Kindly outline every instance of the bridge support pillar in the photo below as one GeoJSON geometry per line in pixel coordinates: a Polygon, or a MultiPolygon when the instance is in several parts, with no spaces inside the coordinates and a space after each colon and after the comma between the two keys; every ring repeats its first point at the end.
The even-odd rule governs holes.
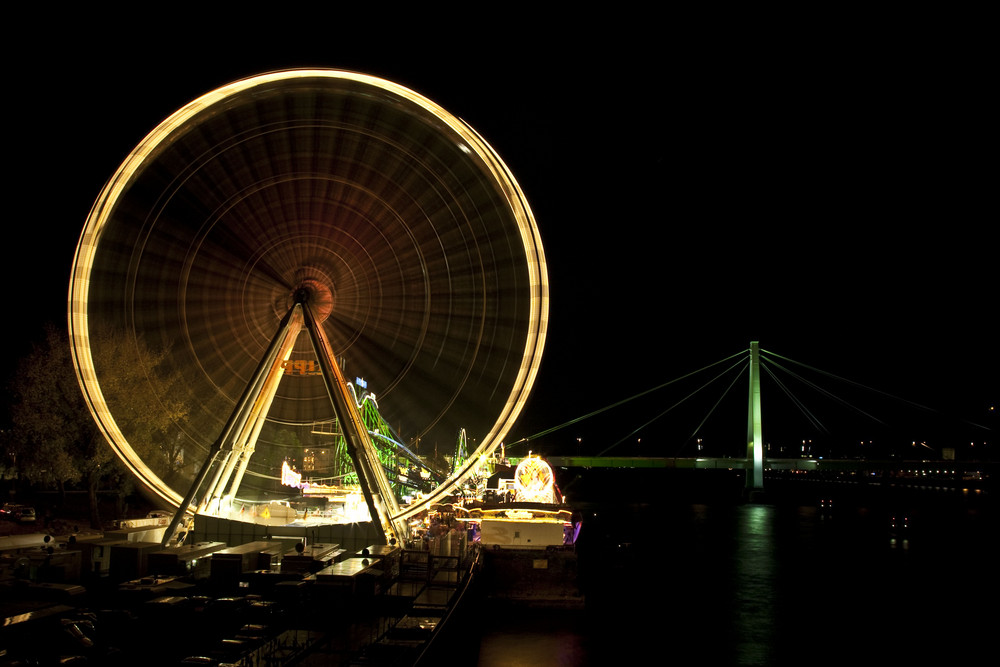
{"type": "Polygon", "coordinates": [[[759,342],[753,341],[750,348],[750,385],[749,392],[746,482],[746,492],[751,495],[755,492],[763,492],[763,449],[760,395],[760,381],[759,342]]]}

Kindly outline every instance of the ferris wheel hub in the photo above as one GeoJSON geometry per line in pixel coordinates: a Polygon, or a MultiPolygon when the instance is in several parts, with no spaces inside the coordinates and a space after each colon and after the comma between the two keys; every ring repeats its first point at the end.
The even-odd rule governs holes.
{"type": "Polygon", "coordinates": [[[310,278],[300,282],[293,291],[291,297],[293,304],[308,304],[317,322],[324,322],[333,310],[333,290],[321,280],[310,278]]]}

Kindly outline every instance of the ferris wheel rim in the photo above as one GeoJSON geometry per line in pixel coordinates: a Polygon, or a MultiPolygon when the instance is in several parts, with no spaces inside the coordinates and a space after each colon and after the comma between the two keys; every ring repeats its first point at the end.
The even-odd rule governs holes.
{"type": "MultiPolygon", "coordinates": [[[[480,439],[480,444],[469,456],[470,463],[490,454],[501,444],[522,410],[537,374],[545,341],[548,315],[548,287],[544,252],[534,216],[520,187],[507,167],[488,143],[466,123],[427,98],[406,87],[375,76],[335,69],[289,69],[255,75],[216,88],[183,106],[154,128],[127,157],[102,189],[88,216],[77,246],[69,285],[68,316],[72,357],[86,402],[100,429],[133,474],[162,501],[176,507],[182,503],[180,494],[162,481],[129,444],[104,396],[92,356],[90,323],[87,308],[92,282],[93,260],[116,205],[132,179],[155,154],[159,147],[196,118],[237,95],[255,87],[292,79],[310,78],[348,80],[390,91],[430,113],[463,139],[487,167],[489,175],[502,190],[516,222],[528,265],[526,269],[530,277],[530,329],[527,333],[516,380],[505,405],[490,431],[480,439]]],[[[422,503],[425,507],[462,483],[475,469],[471,464],[462,468],[422,503]]],[[[410,516],[417,510],[413,504],[402,510],[401,515],[410,516]]]]}

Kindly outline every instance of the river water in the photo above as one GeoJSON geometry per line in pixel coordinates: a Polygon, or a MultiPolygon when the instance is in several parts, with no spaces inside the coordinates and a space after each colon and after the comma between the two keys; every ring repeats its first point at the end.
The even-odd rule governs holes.
{"type": "Polygon", "coordinates": [[[772,492],[763,502],[745,503],[737,493],[670,493],[620,501],[581,504],[584,523],[578,547],[580,582],[586,601],[582,609],[526,609],[484,605],[475,626],[481,629],[478,656],[468,662],[483,667],[642,664],[700,665],[967,665],[995,653],[992,633],[998,627],[997,518],[990,495],[957,489],[907,489],[799,482],[772,492]]]}

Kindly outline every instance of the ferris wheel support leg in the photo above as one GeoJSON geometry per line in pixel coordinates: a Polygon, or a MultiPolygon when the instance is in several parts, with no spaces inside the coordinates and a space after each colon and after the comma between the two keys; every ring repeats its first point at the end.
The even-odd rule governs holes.
{"type": "Polygon", "coordinates": [[[254,452],[254,448],[246,448],[241,455],[230,485],[228,491],[222,494],[221,499],[224,505],[231,505],[232,499],[235,498],[250,460],[254,452]]]}
{"type": "Polygon", "coordinates": [[[284,338],[277,355],[271,359],[269,370],[260,391],[256,395],[250,408],[249,418],[243,422],[243,426],[234,441],[232,454],[226,464],[224,472],[218,476],[213,484],[206,493],[202,503],[217,504],[221,514],[225,496],[234,497],[241,483],[251,457],[255,451],[256,443],[267,417],[283,373],[283,363],[301,330],[300,318],[294,317],[291,323],[285,330],[284,338]],[[225,491],[227,484],[230,490],[225,491]]]}
{"type": "Polygon", "coordinates": [[[233,458],[233,450],[221,451],[216,458],[218,462],[215,474],[212,480],[205,489],[203,494],[197,503],[197,508],[199,512],[205,511],[209,504],[216,488],[217,488],[223,476],[226,469],[228,469],[233,458]]]}
{"type": "Polygon", "coordinates": [[[282,320],[255,372],[252,381],[248,384],[236,406],[202,466],[164,534],[162,543],[164,547],[172,541],[184,515],[191,511],[191,506],[213,467],[219,464],[212,483],[198,507],[211,500],[213,493],[220,484],[225,485],[222,475],[230,460],[235,464],[234,450],[247,432],[247,425],[256,415],[263,418],[259,410],[261,396],[272,384],[276,388],[275,373],[301,330],[303,319],[301,307],[297,304],[290,309],[282,320]],[[225,457],[220,460],[225,451],[225,457]]]}
{"type": "Polygon", "coordinates": [[[315,320],[307,304],[304,304],[305,324],[315,349],[326,387],[342,429],[345,442],[373,521],[386,537],[386,542],[405,537],[407,527],[405,522],[395,522],[391,519],[400,511],[390,484],[378,458],[375,446],[362,420],[343,375],[335,360],[331,347],[320,324],[315,320]]]}
{"type": "Polygon", "coordinates": [[[221,494],[220,489],[224,488],[240,458],[240,451],[227,451],[224,460],[220,463],[218,471],[214,479],[212,484],[207,487],[199,505],[199,511],[204,512],[211,513],[210,509],[215,501],[221,494]]]}
{"type": "Polygon", "coordinates": [[[247,468],[250,460],[256,449],[256,444],[278,389],[283,373],[283,363],[289,354],[301,330],[302,316],[292,317],[292,322],[286,331],[286,335],[278,355],[273,361],[263,390],[254,404],[252,421],[244,428],[245,434],[240,439],[240,458],[231,482],[229,490],[226,495],[230,500],[235,497],[247,468]]]}

